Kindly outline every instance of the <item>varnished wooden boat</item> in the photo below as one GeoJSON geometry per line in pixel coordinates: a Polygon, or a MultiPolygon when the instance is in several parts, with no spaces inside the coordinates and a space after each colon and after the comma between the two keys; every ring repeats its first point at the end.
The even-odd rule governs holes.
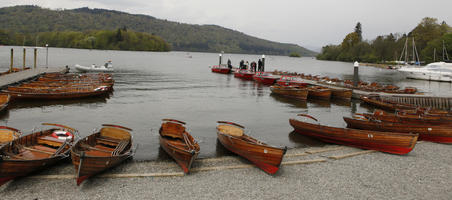
{"type": "Polygon", "coordinates": [[[18,130],[14,128],[6,126],[0,126],[0,146],[8,142],[10,142],[20,137],[22,133],[18,130]]]}
{"type": "Polygon", "coordinates": [[[353,92],[352,90],[348,89],[336,89],[330,88],[331,92],[331,97],[334,98],[338,99],[351,100],[353,92]]]}
{"type": "Polygon", "coordinates": [[[287,147],[284,148],[274,147],[264,143],[244,134],[244,127],[235,123],[222,121],[218,121],[219,125],[217,125],[217,133],[218,139],[223,146],[227,149],[247,159],[253,163],[258,167],[264,171],[270,174],[275,174],[278,170],[284,155],[286,153],[287,147]]]}
{"type": "Polygon", "coordinates": [[[132,146],[132,137],[131,133],[132,129],[117,125],[103,124],[101,129],[97,132],[90,135],[78,141],[74,146],[71,151],[72,162],[76,171],[76,179],[77,185],[80,185],[83,181],[92,176],[117,165],[133,155],[132,146]]]}
{"type": "Polygon", "coordinates": [[[0,185],[1,185],[17,177],[24,176],[38,170],[48,167],[69,156],[69,152],[74,140],[75,129],[62,125],[45,123],[42,125],[50,125],[55,127],[50,129],[36,132],[28,135],[22,136],[6,144],[0,148],[0,153],[1,157],[0,164],[0,185]]]}
{"type": "MultiPolygon", "coordinates": [[[[325,142],[339,144],[361,148],[374,150],[396,154],[408,154],[414,147],[418,138],[418,134],[405,133],[372,131],[364,130],[341,128],[326,126],[293,119],[289,119],[290,125],[294,128],[297,133],[308,136],[314,137],[325,142]]],[[[318,121],[314,117],[303,114],[298,115],[318,121]]]]}
{"type": "Polygon", "coordinates": [[[304,87],[288,86],[274,85],[269,87],[272,93],[279,95],[295,98],[299,99],[306,100],[308,96],[308,90],[304,87]]]}
{"type": "Polygon", "coordinates": [[[381,121],[388,122],[406,124],[413,124],[434,125],[439,125],[448,126],[452,127],[452,119],[446,116],[442,116],[420,115],[415,115],[399,113],[394,114],[386,112],[382,110],[375,110],[373,114],[366,113],[362,114],[368,118],[373,118],[381,121]]]}
{"type": "Polygon", "coordinates": [[[325,87],[317,86],[310,86],[312,87],[307,87],[308,93],[308,97],[310,98],[314,98],[327,100],[331,99],[332,91],[329,89],[325,87]]]}
{"type": "Polygon", "coordinates": [[[0,112],[4,110],[8,106],[10,99],[10,95],[8,94],[1,94],[0,92],[0,112]]]}
{"type": "Polygon", "coordinates": [[[111,88],[107,86],[99,86],[95,88],[74,88],[52,89],[40,89],[18,88],[2,90],[3,93],[9,94],[12,98],[17,99],[65,99],[82,98],[86,97],[99,96],[108,94],[111,90],[111,88]]]}
{"type": "Polygon", "coordinates": [[[180,121],[172,119],[163,119],[163,122],[161,126],[159,131],[160,137],[160,146],[178,163],[185,173],[189,173],[192,164],[197,157],[199,153],[200,149],[199,145],[194,139],[186,130],[185,126],[185,122],[180,121]]]}
{"type": "Polygon", "coordinates": [[[304,80],[297,76],[289,75],[282,75],[279,80],[276,81],[276,84],[284,86],[295,86],[304,87],[308,86],[308,82],[307,84],[304,80]]]}
{"type": "Polygon", "coordinates": [[[366,103],[383,109],[391,111],[394,111],[398,109],[416,109],[416,106],[407,104],[401,104],[393,102],[387,101],[382,100],[380,97],[376,96],[361,96],[360,99],[366,103]]]}
{"type": "Polygon", "coordinates": [[[391,132],[410,133],[419,133],[419,140],[423,140],[441,143],[452,143],[452,126],[427,125],[423,124],[402,124],[398,123],[384,122],[371,118],[367,118],[360,115],[355,115],[354,118],[343,117],[346,123],[348,128],[353,128],[367,130],[371,130],[391,132]]]}

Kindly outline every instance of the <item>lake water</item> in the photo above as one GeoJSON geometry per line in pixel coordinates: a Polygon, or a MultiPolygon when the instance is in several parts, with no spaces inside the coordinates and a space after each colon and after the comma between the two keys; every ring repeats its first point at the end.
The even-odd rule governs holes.
{"type": "MultiPolygon", "coordinates": [[[[268,87],[257,84],[253,81],[244,81],[229,75],[211,73],[209,66],[218,64],[218,53],[170,52],[140,52],[89,50],[49,48],[49,66],[64,66],[102,64],[111,59],[116,70],[114,74],[115,84],[113,94],[106,98],[93,98],[77,100],[41,102],[37,101],[13,102],[8,111],[0,115],[0,125],[6,124],[29,133],[33,127],[39,127],[40,122],[54,122],[77,128],[82,136],[87,135],[104,123],[119,124],[133,129],[134,143],[140,145],[134,159],[145,160],[166,157],[159,148],[158,131],[162,118],[172,118],[185,121],[192,135],[199,141],[201,148],[200,157],[220,156],[227,153],[218,143],[216,137],[216,120],[229,120],[243,125],[248,129],[251,136],[276,146],[303,147],[323,144],[315,140],[294,134],[288,122],[289,118],[295,117],[297,113],[306,113],[317,117],[322,124],[346,127],[342,116],[349,116],[354,112],[367,112],[372,108],[360,105],[359,101],[345,102],[329,101],[300,101],[272,95],[268,87]]],[[[271,72],[275,69],[351,79],[353,72],[353,63],[321,61],[310,58],[295,58],[266,55],[266,70],[271,72]]],[[[367,81],[377,81],[383,83],[390,83],[401,87],[412,86],[417,87],[422,91],[430,91],[434,93],[452,93],[451,83],[443,83],[413,80],[406,80],[395,71],[362,66],[360,70],[360,78],[367,81]]],[[[22,66],[22,47],[0,47],[0,71],[5,71],[9,68],[10,49],[15,48],[15,67],[22,66]]],[[[223,60],[231,59],[235,67],[241,59],[251,61],[259,59],[261,55],[225,54],[223,60]]],[[[38,55],[38,67],[45,67],[45,49],[40,49],[38,55]]],[[[27,51],[27,63],[33,63],[32,50],[27,51]]]]}

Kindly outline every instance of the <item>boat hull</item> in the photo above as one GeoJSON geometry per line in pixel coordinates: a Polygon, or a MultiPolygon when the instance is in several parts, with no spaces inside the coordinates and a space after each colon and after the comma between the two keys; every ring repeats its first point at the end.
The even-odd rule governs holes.
{"type": "Polygon", "coordinates": [[[169,141],[163,137],[161,135],[160,137],[160,147],[169,155],[174,159],[183,170],[185,174],[189,173],[189,172],[194,161],[197,157],[199,153],[199,151],[188,151],[184,149],[179,148],[176,146],[171,145],[169,141]]]}
{"type": "Polygon", "coordinates": [[[217,73],[223,74],[227,74],[231,73],[231,69],[223,67],[213,66],[211,69],[212,72],[217,73]]]}
{"type": "Polygon", "coordinates": [[[253,77],[255,73],[253,72],[252,72],[245,70],[242,70],[234,72],[234,76],[235,78],[239,78],[245,80],[253,80],[253,77]]]}
{"type": "Polygon", "coordinates": [[[275,94],[289,97],[298,99],[305,100],[308,98],[308,90],[304,88],[289,87],[283,86],[271,86],[270,88],[271,92],[275,94]]]}
{"type": "Polygon", "coordinates": [[[349,89],[331,89],[331,97],[337,99],[351,100],[353,93],[353,91],[349,89]]]}
{"type": "Polygon", "coordinates": [[[261,83],[265,85],[273,85],[279,78],[266,77],[258,76],[253,76],[253,78],[256,82],[261,83]]]}
{"type": "Polygon", "coordinates": [[[332,91],[330,89],[326,89],[310,88],[308,86],[308,96],[309,98],[313,98],[327,100],[331,99],[332,91]]]}
{"type": "Polygon", "coordinates": [[[75,65],[74,67],[77,71],[82,72],[112,72],[115,70],[112,68],[107,68],[103,67],[99,68],[86,67],[86,66],[75,65]]]}
{"type": "Polygon", "coordinates": [[[352,128],[367,130],[371,130],[391,132],[410,133],[419,133],[419,140],[424,140],[433,142],[444,143],[452,143],[452,126],[437,126],[433,125],[411,124],[404,124],[376,121],[372,121],[360,119],[355,119],[344,117],[344,121],[347,123],[347,127],[352,128]]]}
{"type": "Polygon", "coordinates": [[[10,95],[6,94],[0,94],[0,112],[4,111],[8,105],[10,100],[10,95]]]}
{"type": "Polygon", "coordinates": [[[236,137],[221,133],[217,131],[218,140],[225,148],[247,159],[253,163],[258,167],[264,171],[270,174],[274,174],[278,171],[284,155],[287,149],[273,147],[266,145],[262,145],[250,143],[242,140],[236,137]]]}
{"type": "Polygon", "coordinates": [[[366,149],[375,150],[383,152],[402,155],[410,152],[414,147],[418,138],[418,134],[398,133],[389,133],[383,132],[340,128],[325,126],[318,124],[314,124],[292,119],[289,120],[291,125],[297,133],[316,138],[325,142],[346,145],[366,149]]]}

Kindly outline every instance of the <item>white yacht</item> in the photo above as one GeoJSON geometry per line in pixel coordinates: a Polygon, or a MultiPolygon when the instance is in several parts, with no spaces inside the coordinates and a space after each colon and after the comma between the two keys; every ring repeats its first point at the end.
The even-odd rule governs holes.
{"type": "Polygon", "coordinates": [[[419,67],[401,67],[398,71],[405,75],[407,78],[418,79],[433,81],[439,81],[452,82],[452,62],[447,61],[449,62],[437,62],[431,63],[425,66],[419,67]]]}
{"type": "Polygon", "coordinates": [[[83,66],[77,64],[74,66],[76,70],[77,70],[81,72],[113,72],[114,70],[113,66],[111,61],[109,61],[103,65],[98,66],[94,64],[91,67],[83,66]]]}

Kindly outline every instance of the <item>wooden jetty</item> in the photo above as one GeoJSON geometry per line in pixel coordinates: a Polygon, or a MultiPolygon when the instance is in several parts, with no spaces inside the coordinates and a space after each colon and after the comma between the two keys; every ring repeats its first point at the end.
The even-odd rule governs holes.
{"type": "MultiPolygon", "coordinates": [[[[383,99],[392,101],[400,103],[411,104],[418,106],[425,107],[430,107],[438,109],[452,110],[452,94],[447,95],[447,94],[432,95],[430,94],[399,94],[379,92],[370,92],[357,89],[352,89],[353,93],[352,98],[358,99],[362,96],[378,95],[383,99]]],[[[331,88],[336,89],[342,89],[346,87],[334,86],[327,84],[320,83],[316,81],[311,80],[303,79],[307,83],[313,85],[322,86],[331,88]]]]}
{"type": "Polygon", "coordinates": [[[45,73],[52,73],[59,72],[64,73],[69,71],[69,68],[65,67],[51,67],[47,68],[38,68],[30,69],[13,73],[0,76],[0,89],[8,86],[9,85],[17,83],[35,78],[35,77],[45,73]]]}

